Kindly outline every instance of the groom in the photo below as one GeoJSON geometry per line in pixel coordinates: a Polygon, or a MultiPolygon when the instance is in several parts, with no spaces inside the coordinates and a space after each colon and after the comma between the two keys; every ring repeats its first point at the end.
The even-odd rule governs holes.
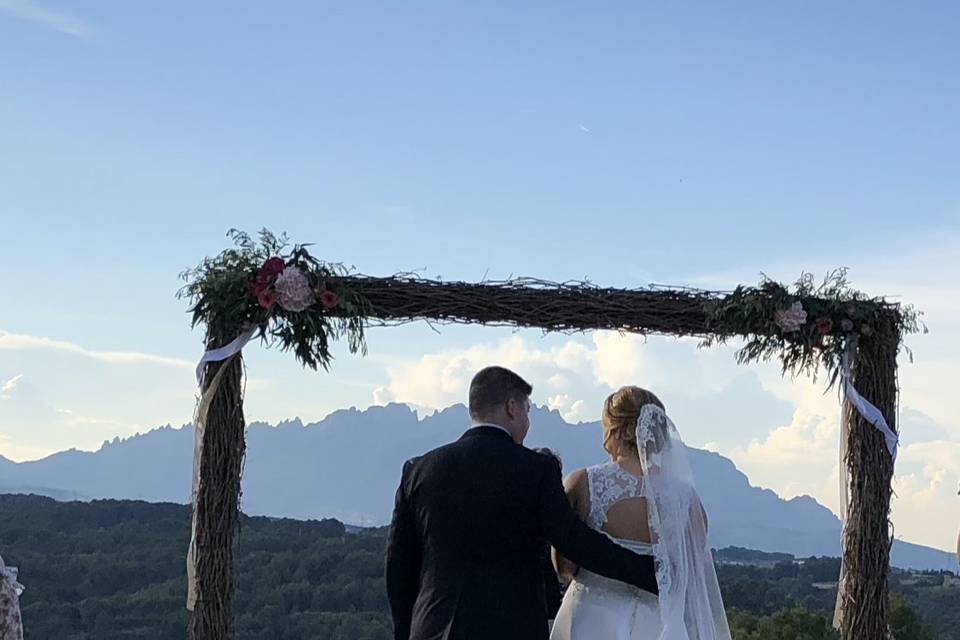
{"type": "Polygon", "coordinates": [[[405,463],[393,513],[386,553],[386,585],[394,622],[395,640],[544,640],[548,637],[541,555],[544,544],[550,542],[563,555],[586,569],[658,593],[652,557],[636,555],[583,524],[568,504],[557,465],[550,458],[521,446],[528,431],[531,386],[514,372],[501,367],[488,367],[475,374],[469,390],[470,429],[458,440],[405,463]]]}

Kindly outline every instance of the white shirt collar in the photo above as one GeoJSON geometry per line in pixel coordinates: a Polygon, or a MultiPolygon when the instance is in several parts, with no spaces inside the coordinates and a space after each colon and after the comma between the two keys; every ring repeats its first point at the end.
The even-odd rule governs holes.
{"type": "Polygon", "coordinates": [[[479,423],[471,426],[471,428],[482,427],[489,427],[493,428],[498,429],[506,433],[513,439],[513,435],[503,426],[490,423],[479,423]]]}

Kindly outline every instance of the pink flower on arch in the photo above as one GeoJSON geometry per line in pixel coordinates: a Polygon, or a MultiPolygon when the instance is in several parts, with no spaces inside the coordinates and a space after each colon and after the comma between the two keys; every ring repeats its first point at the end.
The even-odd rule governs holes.
{"type": "Polygon", "coordinates": [[[260,306],[266,309],[272,308],[279,298],[279,294],[272,289],[279,275],[283,273],[286,265],[283,259],[279,257],[271,257],[258,269],[253,282],[249,284],[249,289],[252,295],[256,297],[260,306]]]}
{"type": "Polygon", "coordinates": [[[269,310],[276,304],[279,299],[279,294],[275,291],[271,289],[262,289],[257,295],[257,300],[261,307],[269,310]]]}
{"type": "Polygon", "coordinates": [[[279,296],[279,306],[288,311],[300,312],[308,308],[315,300],[306,275],[300,268],[294,266],[283,271],[276,279],[273,287],[279,296]]]}
{"type": "Polygon", "coordinates": [[[327,310],[331,310],[338,306],[339,302],[339,299],[336,293],[328,290],[325,290],[319,293],[319,299],[321,303],[327,310]]]}
{"type": "Polygon", "coordinates": [[[816,330],[821,336],[829,334],[832,328],[832,323],[829,319],[825,318],[818,318],[816,321],[816,330]]]}
{"type": "Polygon", "coordinates": [[[792,304],[789,308],[776,311],[774,315],[774,321],[781,330],[785,333],[791,333],[800,329],[807,319],[807,313],[803,308],[801,302],[797,301],[792,304]]]}
{"type": "Polygon", "coordinates": [[[286,266],[284,261],[282,258],[274,256],[268,259],[261,268],[259,272],[275,277],[282,273],[286,266]]]}

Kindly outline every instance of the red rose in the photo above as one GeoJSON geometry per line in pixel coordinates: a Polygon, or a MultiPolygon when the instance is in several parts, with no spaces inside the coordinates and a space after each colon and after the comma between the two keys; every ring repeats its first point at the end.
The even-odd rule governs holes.
{"type": "Polygon", "coordinates": [[[832,324],[830,320],[824,318],[820,318],[816,320],[816,330],[821,336],[829,334],[832,328],[832,324]]]}
{"type": "Polygon", "coordinates": [[[261,268],[257,273],[255,280],[256,285],[262,289],[272,284],[276,278],[276,276],[268,272],[265,268],[261,268]]]}
{"type": "Polygon", "coordinates": [[[275,256],[268,259],[264,264],[260,271],[274,277],[278,275],[284,271],[286,265],[283,259],[275,256]]]}
{"type": "Polygon", "coordinates": [[[270,309],[275,305],[279,298],[279,294],[275,291],[267,289],[262,289],[257,295],[258,304],[265,309],[270,309]]]}
{"type": "Polygon", "coordinates": [[[319,295],[319,300],[324,307],[329,310],[334,308],[338,305],[339,301],[337,294],[328,290],[324,290],[319,295]]]}
{"type": "Polygon", "coordinates": [[[258,274],[257,278],[252,282],[248,284],[248,289],[253,297],[259,297],[262,293],[271,288],[275,279],[271,277],[268,278],[262,277],[258,274]]]}
{"type": "MultiPolygon", "coordinates": [[[[270,257],[257,271],[254,282],[250,285],[252,293],[259,299],[262,293],[274,283],[279,275],[285,270],[285,264],[282,258],[276,257],[270,257]]],[[[268,308],[262,300],[260,300],[261,304],[268,308]]]]}

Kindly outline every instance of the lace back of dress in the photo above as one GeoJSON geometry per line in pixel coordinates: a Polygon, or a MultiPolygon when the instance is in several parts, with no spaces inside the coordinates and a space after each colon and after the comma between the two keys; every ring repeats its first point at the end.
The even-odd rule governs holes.
{"type": "Polygon", "coordinates": [[[625,471],[618,465],[614,463],[608,463],[586,468],[589,488],[590,508],[588,524],[596,530],[602,530],[607,522],[607,514],[614,505],[623,500],[643,498],[643,484],[641,479],[625,471]]]}

